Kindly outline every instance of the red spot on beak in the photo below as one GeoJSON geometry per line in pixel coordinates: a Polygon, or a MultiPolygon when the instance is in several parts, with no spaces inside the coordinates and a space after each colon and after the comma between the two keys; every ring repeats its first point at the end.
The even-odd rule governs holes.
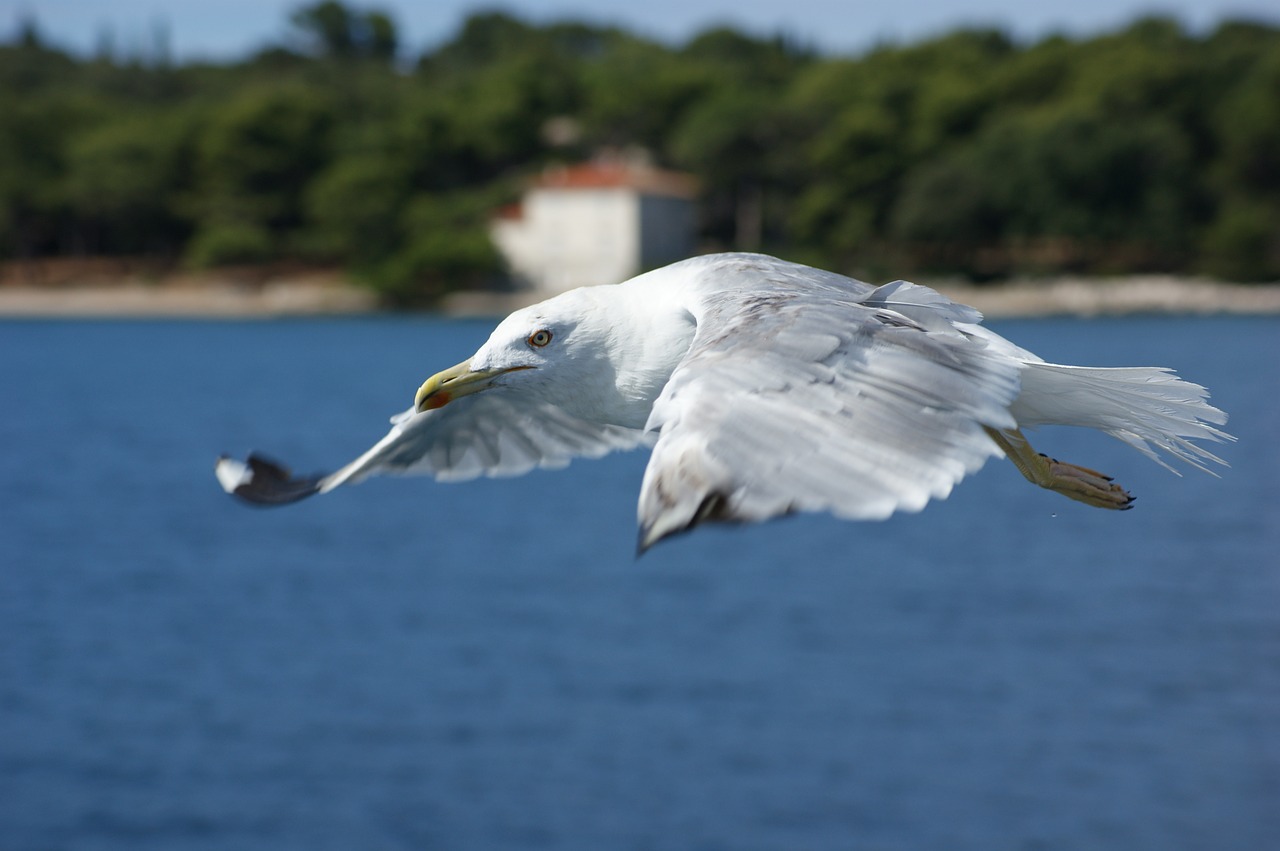
{"type": "Polygon", "coordinates": [[[452,400],[452,396],[446,392],[442,391],[437,391],[427,400],[423,410],[432,410],[442,407],[447,404],[452,400]]]}

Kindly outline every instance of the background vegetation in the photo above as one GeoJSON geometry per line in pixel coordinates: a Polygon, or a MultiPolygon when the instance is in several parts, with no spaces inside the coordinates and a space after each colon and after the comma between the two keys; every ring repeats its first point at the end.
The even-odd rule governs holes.
{"type": "Polygon", "coordinates": [[[856,58],[820,56],[779,39],[755,39],[725,28],[709,31],[673,48],[619,30],[579,23],[535,26],[499,12],[473,15],[450,41],[406,63],[393,21],[384,13],[324,1],[293,13],[293,38],[235,65],[174,64],[161,44],[141,55],[76,58],[45,45],[33,20],[0,53],[0,260],[60,256],[146,256],[195,265],[292,261],[344,265],[397,301],[417,301],[494,277],[499,265],[485,231],[489,211],[516,196],[522,180],[549,162],[586,158],[602,148],[642,148],[664,165],[692,171],[702,179],[701,236],[707,247],[760,249],[869,276],[948,272],[985,280],[1016,273],[1174,271],[1245,280],[1280,280],[1280,29],[1231,22],[1206,35],[1191,35],[1169,19],[1144,19],[1117,33],[1084,40],[1051,38],[1025,46],[996,31],[960,31],[925,43],[883,47],[856,58]]]}

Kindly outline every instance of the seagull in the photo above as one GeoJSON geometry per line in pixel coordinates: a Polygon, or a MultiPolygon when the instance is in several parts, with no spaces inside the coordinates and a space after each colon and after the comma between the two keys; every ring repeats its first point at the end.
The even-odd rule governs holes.
{"type": "Polygon", "coordinates": [[[640,487],[638,551],[706,522],[750,523],[799,512],[825,512],[849,520],[873,520],[923,509],[993,457],[1007,457],[1028,481],[1090,506],[1128,510],[1134,499],[1107,475],[1037,453],[1023,431],[1050,424],[1092,428],[1116,437],[1176,473],[1163,455],[1204,471],[1224,461],[1192,441],[1228,442],[1225,413],[1207,403],[1207,390],[1158,367],[1102,368],[1052,364],[981,326],[982,314],[927,287],[899,280],[877,287],[839,274],[758,254],[731,253],[693,257],[616,284],[575,289],[510,314],[470,358],[427,379],[417,390],[412,407],[393,418],[389,433],[356,459],[332,473],[299,477],[257,453],[241,461],[223,455],[214,470],[224,490],[253,504],[282,505],[382,474],[427,474],[441,481],[510,476],[644,446],[653,448],[640,487]]]}

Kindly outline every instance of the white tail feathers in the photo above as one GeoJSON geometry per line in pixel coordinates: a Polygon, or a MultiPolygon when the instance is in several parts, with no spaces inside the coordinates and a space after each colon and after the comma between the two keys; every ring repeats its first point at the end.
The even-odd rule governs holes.
{"type": "Polygon", "coordinates": [[[1227,466],[1224,460],[1192,442],[1197,439],[1224,443],[1236,439],[1215,426],[1226,424],[1227,414],[1207,403],[1208,391],[1202,386],[1180,379],[1171,369],[1151,367],[1096,368],[1029,362],[1021,373],[1022,392],[1010,409],[1020,426],[1033,428],[1040,425],[1070,425],[1098,429],[1121,440],[1173,472],[1179,472],[1160,456],[1161,451],[1195,468],[1214,474],[1206,465],[1210,462],[1227,466]]]}

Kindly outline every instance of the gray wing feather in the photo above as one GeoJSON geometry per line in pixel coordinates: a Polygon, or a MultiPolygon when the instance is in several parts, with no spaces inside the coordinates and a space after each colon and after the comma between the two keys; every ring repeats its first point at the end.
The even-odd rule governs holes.
{"type": "Polygon", "coordinates": [[[497,386],[481,394],[460,399],[438,410],[398,416],[390,433],[358,459],[325,479],[320,492],[376,474],[424,474],[442,481],[458,481],[484,476],[496,477],[517,476],[539,467],[553,469],[565,466],[575,457],[591,458],[653,442],[643,431],[589,422],[572,416],[554,405],[497,386]]]}
{"type": "Polygon", "coordinates": [[[693,346],[656,402],[648,427],[661,433],[644,477],[639,506],[642,548],[705,520],[752,521],[797,511],[828,511],[849,519],[883,518],[898,510],[919,511],[930,498],[946,497],[955,483],[999,452],[982,427],[1012,427],[1008,406],[1017,395],[1019,364],[946,323],[946,330],[929,327],[950,317],[949,301],[915,285],[833,298],[830,290],[785,292],[768,296],[719,298],[704,307],[693,346]],[[892,296],[910,300],[911,310],[900,312],[887,307],[892,296]],[[912,309],[928,315],[918,322],[907,315],[912,309]]]}
{"type": "Polygon", "coordinates": [[[484,476],[518,476],[536,468],[565,467],[574,457],[599,457],[613,451],[651,444],[654,437],[640,430],[588,422],[574,417],[557,407],[501,387],[494,387],[484,393],[460,399],[442,408],[421,413],[407,411],[393,418],[390,432],[358,458],[329,475],[293,477],[285,467],[255,456],[246,464],[227,458],[219,459],[218,476],[226,490],[252,503],[269,506],[288,503],[375,475],[421,474],[443,481],[458,481],[484,476]]]}

